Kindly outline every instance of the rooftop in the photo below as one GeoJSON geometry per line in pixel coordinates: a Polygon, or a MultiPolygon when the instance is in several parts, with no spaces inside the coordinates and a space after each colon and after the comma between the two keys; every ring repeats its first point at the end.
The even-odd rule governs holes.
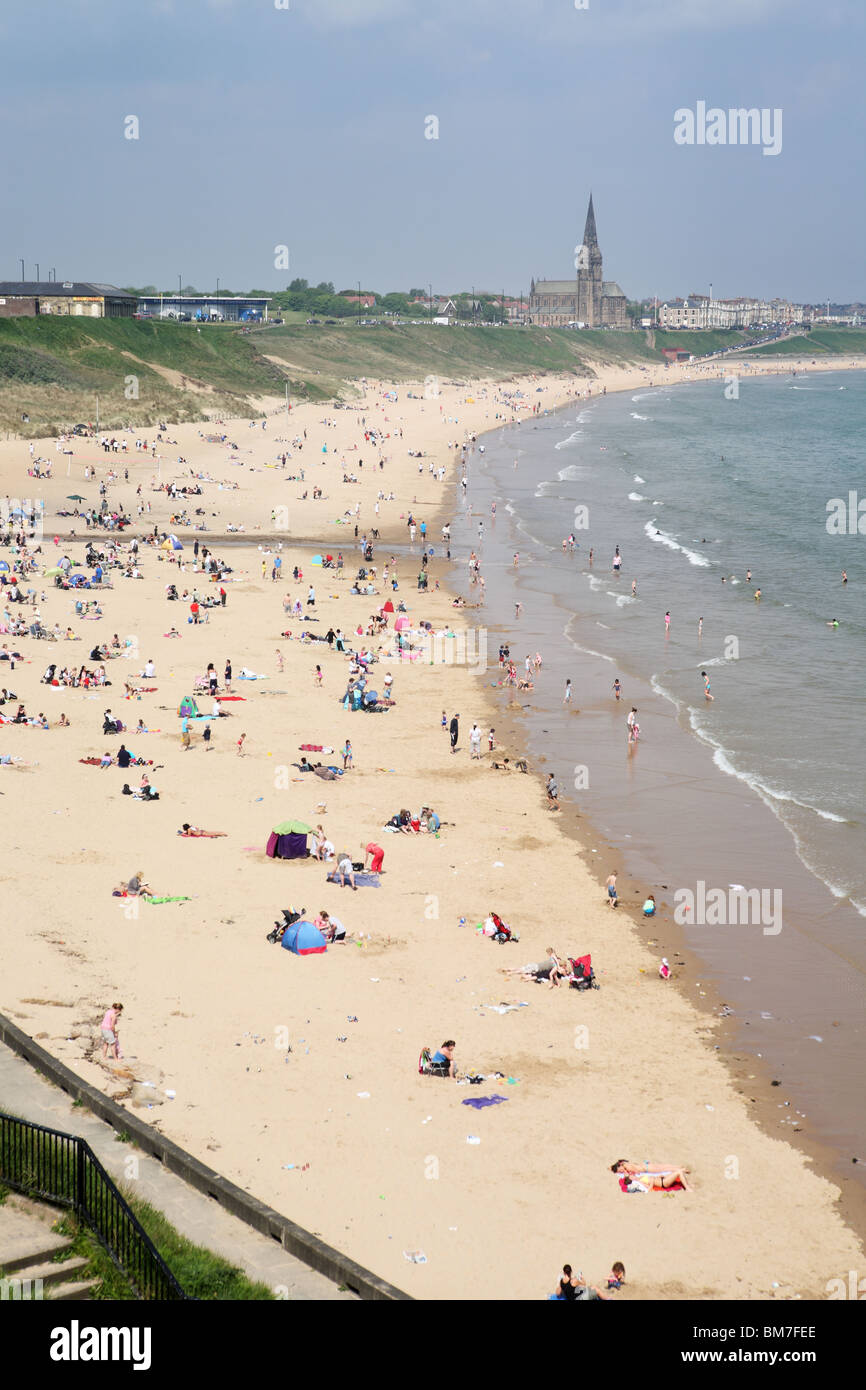
{"type": "Polygon", "coordinates": [[[51,295],[73,297],[108,297],[134,300],[138,297],[112,285],[88,282],[25,282],[0,282],[0,296],[15,297],[35,297],[51,295]]]}

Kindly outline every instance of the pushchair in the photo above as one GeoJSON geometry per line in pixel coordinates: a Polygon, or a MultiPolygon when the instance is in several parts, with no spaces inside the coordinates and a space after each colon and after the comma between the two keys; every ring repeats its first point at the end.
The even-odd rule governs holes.
{"type": "Polygon", "coordinates": [[[303,906],[298,912],[291,908],[281,910],[284,921],[275,921],[273,930],[267,934],[267,940],[273,944],[279,944],[286,929],[302,918],[306,910],[303,906]]]}
{"type": "Polygon", "coordinates": [[[592,967],[591,954],[578,958],[569,960],[571,972],[569,979],[569,986],[578,990],[595,989],[600,989],[592,967]]]}
{"type": "Polygon", "coordinates": [[[495,929],[491,939],[498,944],[504,944],[507,942],[518,942],[520,938],[518,931],[509,928],[496,913],[490,912],[490,919],[495,929]]]}

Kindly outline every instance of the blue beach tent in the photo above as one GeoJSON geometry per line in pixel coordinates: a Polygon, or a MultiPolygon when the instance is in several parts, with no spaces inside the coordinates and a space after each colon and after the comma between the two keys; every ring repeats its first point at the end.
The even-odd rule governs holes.
{"type": "Polygon", "coordinates": [[[288,927],[282,937],[281,943],[282,947],[298,955],[304,956],[315,954],[325,953],[327,949],[327,943],[321,931],[312,923],[306,920],[301,920],[288,927]]]}

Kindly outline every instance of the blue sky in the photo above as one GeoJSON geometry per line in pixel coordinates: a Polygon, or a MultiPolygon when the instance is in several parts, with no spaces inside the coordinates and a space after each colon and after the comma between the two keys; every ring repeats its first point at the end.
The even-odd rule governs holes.
{"type": "Polygon", "coordinates": [[[592,188],[606,277],[617,279],[629,297],[706,291],[784,296],[805,301],[866,299],[863,63],[866,4],[849,0],[591,0],[583,11],[561,0],[287,0],[157,0],[45,0],[35,7],[0,14],[0,45],[5,54],[0,103],[5,167],[0,196],[0,279],[55,267],[59,276],[119,283],[215,287],[280,289],[294,276],[382,290],[432,283],[437,292],[473,286],[518,293],[536,276],[568,277],[592,188]],[[675,110],[708,106],[782,109],[782,153],[768,158],[758,146],[680,146],[673,139],[675,110]],[[290,270],[274,269],[274,247],[289,246],[290,270]],[[124,118],[139,118],[139,140],[124,139],[124,118]],[[425,139],[425,117],[438,117],[439,139],[425,139]]]}

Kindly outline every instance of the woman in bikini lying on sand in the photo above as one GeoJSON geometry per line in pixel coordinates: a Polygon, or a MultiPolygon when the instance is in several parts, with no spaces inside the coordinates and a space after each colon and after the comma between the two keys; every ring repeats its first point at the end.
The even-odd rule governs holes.
{"type": "Polygon", "coordinates": [[[176,833],[181,837],[204,838],[226,838],[226,832],[211,832],[192,826],[188,823],[184,823],[182,828],[176,833]]]}
{"type": "Polygon", "coordinates": [[[669,1190],[678,1183],[687,1191],[691,1189],[686,1177],[686,1171],[683,1167],[669,1164],[635,1163],[622,1158],[611,1165],[611,1171],[619,1176],[638,1181],[649,1188],[669,1190]]]}

